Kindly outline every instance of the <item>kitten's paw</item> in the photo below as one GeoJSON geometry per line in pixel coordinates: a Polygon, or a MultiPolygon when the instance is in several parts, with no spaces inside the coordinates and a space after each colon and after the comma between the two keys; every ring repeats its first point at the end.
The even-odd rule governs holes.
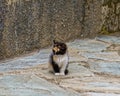
{"type": "Polygon", "coordinates": [[[65,73],[63,72],[61,73],[59,74],[61,75],[65,75],[65,73]]]}
{"type": "Polygon", "coordinates": [[[56,76],[60,75],[60,73],[55,73],[56,76]]]}

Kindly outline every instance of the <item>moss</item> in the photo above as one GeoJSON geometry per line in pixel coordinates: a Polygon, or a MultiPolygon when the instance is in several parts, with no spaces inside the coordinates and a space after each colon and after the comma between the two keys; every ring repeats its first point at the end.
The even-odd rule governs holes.
{"type": "Polygon", "coordinates": [[[115,4],[120,3],[120,1],[118,0],[104,0],[103,2],[103,6],[109,6],[107,7],[112,8],[112,4],[115,4]]]}
{"type": "Polygon", "coordinates": [[[109,34],[109,31],[108,33],[107,29],[105,25],[103,25],[99,34],[109,34]]]}
{"type": "Polygon", "coordinates": [[[108,31],[106,26],[104,24],[101,28],[101,32],[100,30],[99,34],[109,35],[113,33],[116,33],[116,31],[108,31]]]}

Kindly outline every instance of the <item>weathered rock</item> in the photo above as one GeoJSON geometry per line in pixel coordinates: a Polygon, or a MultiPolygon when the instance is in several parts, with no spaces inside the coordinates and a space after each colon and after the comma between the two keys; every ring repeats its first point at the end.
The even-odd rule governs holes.
{"type": "Polygon", "coordinates": [[[96,59],[101,60],[114,61],[120,61],[120,57],[117,52],[98,52],[92,53],[94,52],[90,52],[86,53],[83,53],[80,55],[84,56],[89,59],[96,59]]]}
{"type": "Polygon", "coordinates": [[[103,15],[102,19],[103,23],[102,28],[103,33],[107,31],[108,32],[118,32],[116,31],[120,32],[120,23],[119,25],[120,19],[119,20],[120,12],[120,1],[118,0],[102,0],[102,15],[103,13],[102,17],[103,15]]]}
{"type": "Polygon", "coordinates": [[[89,60],[88,63],[89,61],[89,66],[92,71],[95,72],[103,74],[109,74],[113,75],[118,76],[120,77],[120,61],[115,62],[115,61],[112,62],[110,61],[95,60],[91,60],[93,61],[89,60]]]}
{"type": "Polygon", "coordinates": [[[65,96],[63,95],[68,96],[80,96],[80,94],[71,90],[72,91],[68,90],[65,90],[53,84],[48,82],[45,80],[38,77],[34,75],[28,74],[30,75],[18,75],[8,76],[0,77],[0,95],[3,96],[3,95],[6,96],[65,96]]]}
{"type": "Polygon", "coordinates": [[[89,92],[82,95],[85,96],[119,96],[119,94],[110,93],[112,94],[108,93],[97,93],[89,92]]]}
{"type": "MultiPolygon", "coordinates": [[[[48,72],[48,58],[51,51],[51,48],[44,49],[37,52],[36,53],[28,54],[28,56],[20,57],[10,60],[0,62],[0,95],[19,96],[64,96],[62,95],[69,96],[67,95],[74,96],[119,96],[120,94],[120,65],[120,57],[117,53],[118,50],[107,50],[112,48],[110,43],[104,42],[100,40],[99,41],[88,39],[84,39],[86,40],[76,40],[72,42],[67,43],[68,47],[70,60],[69,63],[69,74],[65,76],[56,76],[53,74],[48,72]]],[[[106,41],[111,41],[112,37],[107,37],[106,41]]],[[[115,48],[118,45],[120,44],[115,44],[115,48]]],[[[118,40],[119,37],[116,37],[116,40],[118,40]]],[[[114,41],[113,44],[115,43],[114,41]]]]}
{"type": "Polygon", "coordinates": [[[97,39],[96,40],[102,41],[110,44],[119,44],[120,46],[120,37],[110,36],[99,36],[95,38],[97,39]]]}
{"type": "MultiPolygon", "coordinates": [[[[61,80],[60,85],[61,86],[67,88],[73,89],[79,92],[92,92],[90,91],[95,92],[96,92],[100,93],[98,92],[104,93],[108,92],[106,93],[111,93],[120,94],[120,90],[119,86],[120,88],[120,83],[118,82],[111,81],[113,82],[111,83],[109,83],[109,80],[104,78],[96,77],[88,77],[90,78],[86,77],[88,78],[83,77],[82,79],[80,78],[76,78],[78,77],[70,79],[65,79],[61,80]]],[[[91,94],[90,96],[95,96],[91,94]]],[[[99,94],[97,95],[99,96],[99,94]]]]}
{"type": "Polygon", "coordinates": [[[67,45],[73,48],[78,49],[78,53],[81,52],[102,52],[100,51],[107,49],[105,48],[109,46],[109,44],[102,43],[94,40],[85,39],[83,40],[76,40],[73,42],[67,45]]]}
{"type": "Polygon", "coordinates": [[[48,80],[53,80],[58,79],[58,84],[59,82],[59,80],[62,81],[59,79],[64,78],[68,78],[83,77],[90,77],[95,75],[88,69],[82,66],[78,63],[70,63],[69,66],[68,71],[69,69],[69,71],[68,75],[64,76],[56,76],[52,73],[49,73],[47,69],[49,67],[44,65],[41,66],[43,67],[39,67],[42,65],[38,66],[34,67],[37,68],[37,67],[40,68],[35,71],[39,77],[42,77],[48,80]]]}
{"type": "Polygon", "coordinates": [[[28,53],[34,50],[38,49],[51,45],[53,39],[57,39],[62,41],[66,41],[72,39],[88,37],[95,37],[102,30],[104,34],[104,31],[113,31],[120,32],[120,26],[119,22],[120,22],[119,16],[120,12],[119,10],[120,8],[120,4],[119,0],[73,0],[69,1],[65,0],[0,0],[0,53],[0,59],[4,59],[9,57],[18,56],[24,53],[28,53]]]}
{"type": "Polygon", "coordinates": [[[20,58],[15,59],[0,63],[0,71],[3,72],[13,70],[18,70],[22,69],[27,68],[41,64],[44,64],[48,62],[49,55],[50,53],[50,49],[45,49],[47,50],[40,50],[39,52],[33,53],[33,55],[20,58]]]}

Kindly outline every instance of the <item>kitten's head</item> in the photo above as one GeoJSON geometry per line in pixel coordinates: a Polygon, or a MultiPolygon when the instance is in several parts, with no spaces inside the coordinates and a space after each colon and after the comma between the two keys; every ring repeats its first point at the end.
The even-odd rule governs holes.
{"type": "Polygon", "coordinates": [[[67,45],[64,43],[58,42],[54,40],[53,41],[53,46],[52,50],[55,55],[64,55],[66,53],[67,49],[67,45]]]}

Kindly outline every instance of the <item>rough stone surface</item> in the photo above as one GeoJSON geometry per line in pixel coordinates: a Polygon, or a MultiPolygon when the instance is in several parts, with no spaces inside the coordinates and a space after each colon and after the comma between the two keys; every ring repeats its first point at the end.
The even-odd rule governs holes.
{"type": "Polygon", "coordinates": [[[102,19],[103,23],[102,27],[102,31],[105,31],[103,32],[107,31],[111,32],[118,31],[120,32],[120,22],[119,24],[120,20],[120,17],[119,19],[120,13],[120,1],[118,0],[102,0],[102,12],[103,16],[102,19]]]}
{"type": "MultiPolygon", "coordinates": [[[[110,61],[104,60],[106,61],[98,60],[91,60],[93,61],[89,60],[89,64],[91,65],[89,65],[91,70],[96,72],[107,73],[105,74],[110,74],[118,76],[120,76],[120,61],[115,61],[117,62],[113,61],[112,62],[110,61]]],[[[119,55],[119,57],[120,57],[120,56],[119,55]]]]}
{"type": "MultiPolygon", "coordinates": [[[[48,72],[48,58],[51,51],[51,48],[43,49],[39,51],[29,54],[25,56],[0,62],[0,96],[120,96],[120,56],[116,53],[120,50],[113,50],[110,43],[113,39],[111,38],[113,38],[118,42],[119,38],[120,37],[116,37],[108,36],[105,40],[105,36],[102,36],[98,38],[100,39],[93,39],[75,40],[71,42],[67,43],[69,50],[70,61],[69,62],[69,74],[65,76],[56,76],[51,73],[48,72]]],[[[119,47],[118,43],[116,44],[116,42],[114,47],[119,47]]],[[[111,43],[113,44],[114,44],[115,41],[111,43]]]]}
{"type": "Polygon", "coordinates": [[[47,81],[40,78],[34,75],[30,74],[28,76],[28,74],[26,75],[17,75],[9,76],[5,76],[1,78],[0,79],[0,95],[3,96],[79,96],[79,93],[72,91],[74,92],[67,90],[65,90],[59,87],[54,84],[47,82],[47,81]]]}
{"type": "Polygon", "coordinates": [[[28,53],[34,50],[36,50],[50,45],[53,39],[57,39],[63,41],[67,41],[72,39],[88,37],[95,37],[98,33],[102,31],[103,33],[107,31],[107,32],[111,31],[120,32],[120,23],[119,25],[120,19],[119,17],[120,13],[120,1],[118,0],[0,0],[0,60],[2,59],[9,58],[14,56],[18,56],[22,54],[28,53]]]}
{"type": "Polygon", "coordinates": [[[120,45],[120,37],[116,38],[115,36],[99,36],[97,37],[96,38],[96,39],[110,44],[116,44],[120,45]]]}

